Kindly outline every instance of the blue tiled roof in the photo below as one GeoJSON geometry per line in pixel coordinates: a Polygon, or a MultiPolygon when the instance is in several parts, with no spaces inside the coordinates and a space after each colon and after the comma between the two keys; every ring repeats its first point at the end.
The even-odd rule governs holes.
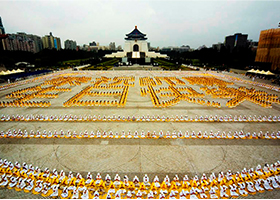
{"type": "Polygon", "coordinates": [[[128,34],[126,34],[127,38],[126,36],[125,40],[145,40],[148,38],[144,37],[147,35],[142,33],[137,29],[137,26],[135,26],[135,29],[131,32],[128,34]]]}

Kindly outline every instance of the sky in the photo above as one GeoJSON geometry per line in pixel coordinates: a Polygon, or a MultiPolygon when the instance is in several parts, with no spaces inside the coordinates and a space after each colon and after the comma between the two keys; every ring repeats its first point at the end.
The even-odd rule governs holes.
{"type": "Polygon", "coordinates": [[[260,31],[273,28],[277,28],[280,21],[280,1],[232,1],[220,1],[160,0],[154,0],[150,1],[146,0],[117,0],[113,1],[101,0],[75,0],[71,1],[61,0],[56,0],[10,1],[0,0],[0,14],[6,33],[10,33],[23,32],[40,36],[48,35],[51,31],[54,36],[61,38],[62,46],[64,46],[64,41],[68,39],[76,41],[78,45],[88,44],[93,41],[99,42],[100,45],[109,45],[110,42],[114,42],[118,45],[124,46],[124,36],[133,30],[136,25],[141,32],[147,34],[148,42],[150,42],[152,47],[160,47],[189,45],[190,47],[195,49],[203,45],[209,47],[219,42],[224,42],[225,36],[232,35],[236,33],[248,34],[248,38],[258,42],[260,31]]]}

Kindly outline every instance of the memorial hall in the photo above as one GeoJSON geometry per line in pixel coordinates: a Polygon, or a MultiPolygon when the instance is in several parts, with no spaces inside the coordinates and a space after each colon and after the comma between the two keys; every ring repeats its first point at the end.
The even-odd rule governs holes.
{"type": "Polygon", "coordinates": [[[111,54],[105,55],[105,57],[110,58],[121,58],[123,63],[130,62],[134,64],[137,63],[142,64],[146,64],[151,63],[151,58],[166,58],[167,56],[168,55],[161,54],[154,51],[149,51],[148,46],[147,38],[145,34],[138,30],[137,26],[135,26],[135,29],[128,34],[126,34],[125,40],[124,49],[123,51],[119,51],[111,54]]]}

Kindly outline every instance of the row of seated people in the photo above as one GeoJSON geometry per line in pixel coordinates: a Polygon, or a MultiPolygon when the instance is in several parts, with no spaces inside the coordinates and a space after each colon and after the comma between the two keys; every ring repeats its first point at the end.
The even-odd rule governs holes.
{"type": "Polygon", "coordinates": [[[254,116],[249,115],[249,116],[244,115],[234,116],[230,115],[220,116],[217,115],[213,116],[211,115],[190,117],[186,115],[177,116],[156,116],[152,115],[152,116],[148,115],[136,116],[122,116],[118,115],[106,116],[101,117],[101,115],[95,116],[97,115],[83,115],[85,116],[68,114],[62,115],[21,115],[6,115],[2,114],[0,117],[0,121],[52,121],[50,122],[57,121],[65,121],[69,122],[74,121],[119,121],[128,122],[132,121],[143,122],[170,122],[168,121],[177,122],[280,122],[280,116],[273,115],[265,116],[258,116],[254,115],[254,116]]]}
{"type": "Polygon", "coordinates": [[[210,106],[212,107],[221,108],[221,104],[218,102],[212,101],[212,102],[208,100],[202,99],[190,98],[186,98],[185,96],[185,100],[191,103],[196,103],[202,105],[210,106]]]}
{"type": "Polygon", "coordinates": [[[89,92],[88,95],[93,96],[110,96],[121,95],[122,92],[120,91],[111,91],[103,92],[99,91],[95,91],[93,92],[89,92]]]}
{"type": "MultiPolygon", "coordinates": [[[[38,94],[34,95],[34,98],[58,98],[58,93],[36,93],[38,94]]],[[[15,94],[17,95],[13,95],[13,97],[6,97],[9,98],[17,98],[17,99],[19,98],[23,98],[27,95],[25,94],[15,94]]]]}
{"type": "Polygon", "coordinates": [[[0,131],[0,138],[105,138],[126,139],[124,138],[131,139],[146,139],[144,138],[153,139],[175,139],[179,138],[184,139],[280,139],[280,131],[272,132],[268,131],[264,133],[262,131],[249,133],[251,132],[238,131],[230,132],[221,131],[213,132],[212,130],[208,133],[206,130],[205,132],[199,131],[198,132],[192,131],[191,132],[187,131],[184,133],[181,131],[177,131],[179,132],[173,131],[171,134],[168,130],[165,134],[162,130],[157,133],[156,131],[148,131],[146,132],[142,130],[139,134],[137,130],[133,133],[129,130],[128,132],[122,131],[121,133],[109,131],[95,131],[97,132],[91,131],[89,132],[86,130],[79,133],[75,131],[69,131],[71,130],[65,131],[61,130],[59,131],[53,130],[55,131],[49,131],[43,130],[42,132],[38,130],[36,131],[31,130],[30,132],[26,130],[11,130],[5,131],[0,131]]]}
{"type": "Polygon", "coordinates": [[[32,166],[32,164],[28,165],[24,162],[22,165],[18,162],[13,163],[6,160],[0,159],[0,186],[18,191],[31,192],[34,194],[40,194],[44,197],[61,198],[80,198],[84,199],[95,198],[95,199],[104,198],[108,199],[115,198],[144,198],[153,199],[178,198],[183,199],[190,198],[201,199],[236,198],[240,196],[254,195],[258,192],[271,191],[275,189],[280,189],[280,161],[270,165],[266,163],[263,168],[260,164],[256,168],[244,169],[240,172],[232,173],[230,169],[226,173],[220,172],[218,174],[212,173],[207,176],[204,172],[200,178],[196,174],[192,179],[185,175],[180,179],[178,175],[175,175],[172,181],[167,174],[161,182],[156,174],[152,182],[146,173],[141,182],[136,175],[131,181],[126,174],[122,179],[117,173],[113,179],[108,173],[103,179],[100,173],[97,173],[95,179],[89,171],[84,179],[80,172],[75,175],[71,170],[67,175],[62,169],[59,173],[56,168],[51,171],[46,167],[44,171],[37,167],[32,166]]]}
{"type": "MultiPolygon", "coordinates": [[[[117,100],[82,100],[76,101],[77,100],[73,101],[72,106],[117,106],[119,104],[117,100]]],[[[68,105],[63,105],[66,106],[68,105]]]]}
{"type": "Polygon", "coordinates": [[[14,100],[16,101],[7,101],[9,102],[0,101],[0,107],[48,107],[52,104],[51,103],[50,101],[20,101],[14,100]]]}

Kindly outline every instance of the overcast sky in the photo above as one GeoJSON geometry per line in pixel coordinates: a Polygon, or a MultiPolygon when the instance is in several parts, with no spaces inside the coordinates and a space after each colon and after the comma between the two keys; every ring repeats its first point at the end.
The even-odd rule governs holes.
{"type": "Polygon", "coordinates": [[[277,28],[280,18],[280,1],[197,1],[175,0],[164,1],[160,0],[154,1],[142,1],[130,0],[122,1],[118,0],[112,1],[97,0],[85,1],[50,1],[44,0],[38,1],[6,1],[0,0],[0,14],[6,33],[24,32],[41,36],[47,35],[50,31],[55,36],[60,37],[63,46],[66,39],[76,40],[79,45],[87,44],[92,41],[98,42],[102,45],[107,45],[111,42],[115,42],[123,47],[125,34],[131,32],[137,24],[139,30],[147,35],[149,41],[153,47],[158,47],[189,45],[193,48],[197,48],[202,45],[210,47],[215,43],[224,42],[225,36],[240,33],[248,34],[248,38],[258,42],[260,31],[272,28],[277,28]]]}

